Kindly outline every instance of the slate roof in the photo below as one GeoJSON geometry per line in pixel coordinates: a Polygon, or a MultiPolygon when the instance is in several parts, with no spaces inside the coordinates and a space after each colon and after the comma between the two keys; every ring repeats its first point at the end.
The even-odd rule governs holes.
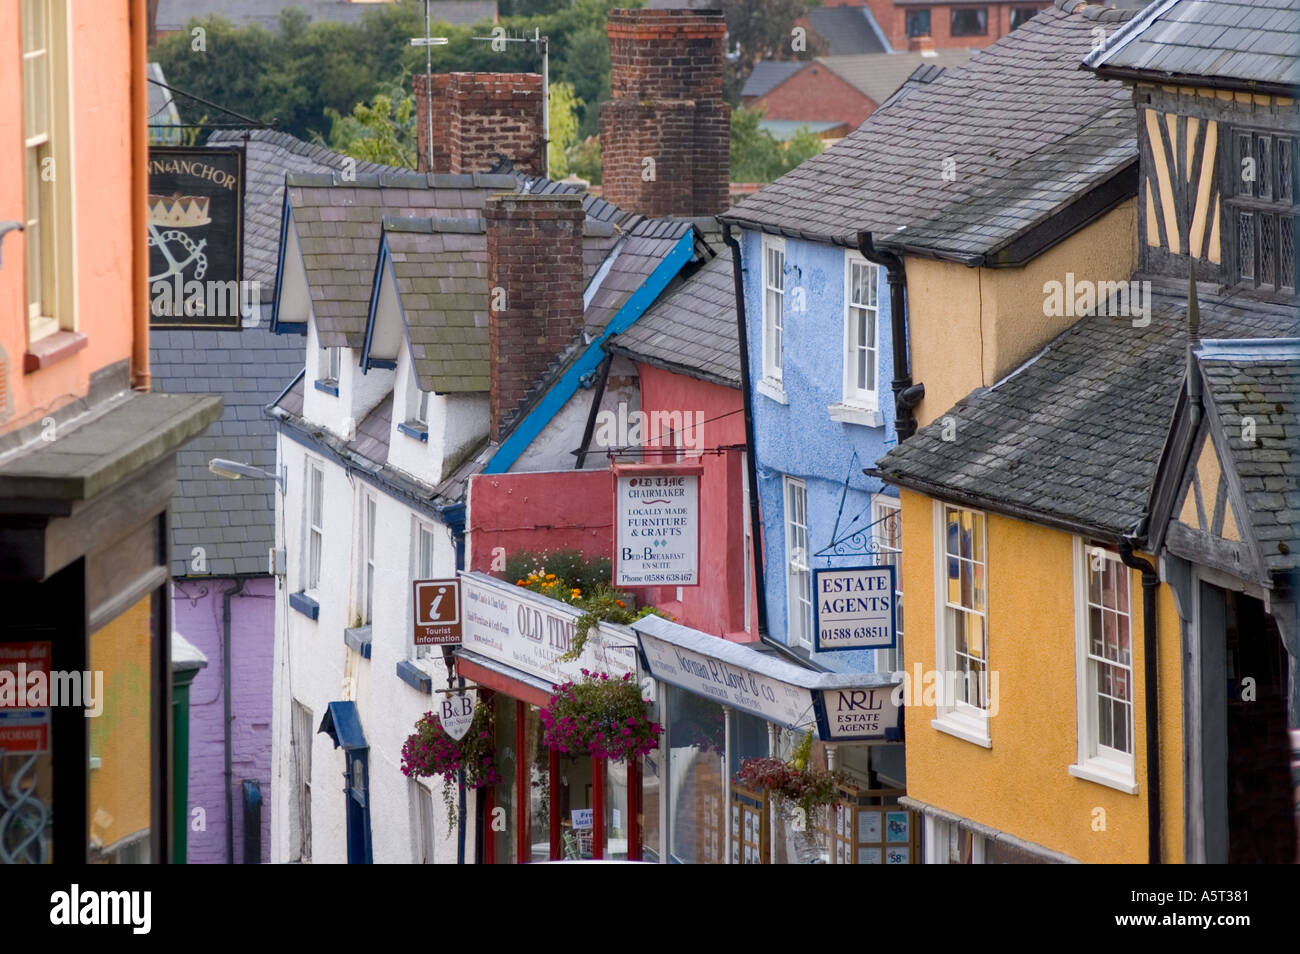
{"type": "Polygon", "coordinates": [[[827,41],[831,55],[874,53],[884,53],[888,50],[869,17],[869,9],[865,6],[834,6],[809,9],[805,16],[814,32],[827,41]]]}
{"type": "Polygon", "coordinates": [[[322,347],[361,347],[363,343],[382,221],[385,216],[409,218],[480,218],[486,198],[496,192],[515,190],[515,176],[483,174],[463,175],[414,173],[409,171],[357,176],[355,181],[343,181],[336,175],[301,175],[287,177],[287,189],[322,347]]]}
{"type": "Polygon", "coordinates": [[[598,335],[648,278],[684,236],[692,230],[690,222],[669,220],[643,219],[634,225],[629,234],[614,247],[610,267],[593,291],[588,287],[589,300],[584,311],[584,327],[589,334],[598,335]]]}
{"type": "MultiPolygon", "coordinates": [[[[1020,28],[892,104],[873,113],[863,125],[835,145],[739,203],[721,218],[743,226],[856,246],[855,232],[867,229],[897,248],[968,263],[1015,264],[1003,253],[1012,242],[1127,169],[1136,172],[1136,132],[1129,89],[1078,69],[1083,56],[1092,48],[1095,28],[1113,28],[1132,12],[1089,5],[1074,11],[1076,0],[1059,0],[1020,28]],[[943,161],[953,158],[955,179],[943,179],[943,161]]],[[[1131,188],[1121,179],[1123,195],[1134,193],[1136,177],[1131,188]]]]}
{"type": "Polygon", "coordinates": [[[1105,47],[1088,57],[1087,64],[1105,74],[1148,76],[1158,81],[1197,80],[1215,85],[1285,88],[1300,85],[1300,0],[1160,0],[1147,7],[1123,29],[1109,38],[1105,47]]]}
{"type": "Polygon", "coordinates": [[[741,91],[741,98],[762,97],[809,64],[805,61],[772,61],[764,60],[755,64],[741,91]]]}
{"type": "Polygon", "coordinates": [[[742,387],[735,304],[732,257],[725,249],[656,301],[631,328],[606,342],[606,349],[661,368],[733,388],[742,387]]]}
{"type": "MultiPolygon", "coordinates": [[[[238,26],[256,24],[273,31],[278,29],[281,11],[291,8],[305,9],[310,21],[360,23],[366,12],[376,10],[377,4],[342,0],[195,0],[160,0],[156,20],[157,30],[166,32],[183,29],[193,19],[205,20],[211,14],[220,15],[238,26]]],[[[467,25],[494,19],[497,13],[497,0],[435,0],[432,4],[432,20],[456,25],[467,25]]]]}
{"type": "Polygon", "coordinates": [[[190,576],[192,547],[204,547],[209,575],[266,574],[268,549],[275,543],[273,479],[226,480],[209,472],[207,462],[214,457],[237,460],[274,473],[276,468],[275,428],[262,412],[303,367],[303,339],[295,335],[275,335],[265,323],[237,331],[150,329],[150,366],[153,390],[162,393],[220,394],[224,403],[221,417],[177,453],[177,491],[172,501],[173,576],[190,576]]]}
{"type": "MultiPolygon", "coordinates": [[[[1157,285],[1148,327],[1134,328],[1131,318],[1092,316],[1081,319],[1000,383],[976,390],[884,456],[869,472],[893,483],[1042,522],[1116,538],[1132,530],[1144,514],[1183,380],[1186,358],[1186,292],[1176,281],[1157,285]]],[[[1206,337],[1283,337],[1296,335],[1297,319],[1294,310],[1241,297],[1220,297],[1199,285],[1200,331],[1206,337]]]]}
{"type": "Polygon", "coordinates": [[[1199,360],[1210,408],[1216,413],[1228,440],[1228,452],[1245,494],[1250,526],[1268,571],[1282,571],[1300,566],[1300,458],[1300,351],[1295,340],[1283,342],[1228,342],[1255,347],[1256,355],[1246,359],[1235,356],[1212,357],[1202,354],[1199,360]],[[1243,416],[1255,420],[1254,441],[1244,442],[1243,416]]]}
{"type": "Polygon", "coordinates": [[[489,291],[487,280],[488,260],[484,220],[480,219],[384,219],[384,237],[391,259],[416,375],[421,389],[441,393],[485,392],[490,390],[489,291]]]}
{"type": "Polygon", "coordinates": [[[919,68],[930,66],[942,69],[962,65],[970,59],[973,51],[967,48],[937,49],[929,56],[916,52],[877,53],[845,56],[822,56],[816,60],[877,104],[883,103],[919,68]]]}
{"type": "MultiPolygon", "coordinates": [[[[287,133],[269,130],[249,130],[245,153],[245,168],[243,277],[244,281],[260,281],[262,301],[273,301],[276,266],[278,261],[285,173],[326,173],[348,169],[349,159],[325,147],[306,143],[287,133]]],[[[217,130],[209,138],[207,145],[226,148],[243,143],[245,132],[241,130],[217,130]]],[[[355,170],[359,176],[375,175],[382,172],[404,171],[378,164],[357,160],[355,170]]]]}

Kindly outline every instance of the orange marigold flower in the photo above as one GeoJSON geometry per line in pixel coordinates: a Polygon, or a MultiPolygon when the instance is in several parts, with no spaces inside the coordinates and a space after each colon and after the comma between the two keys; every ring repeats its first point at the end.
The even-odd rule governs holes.
{"type": "Polygon", "coordinates": [[[625,608],[625,604],[624,601],[620,600],[616,600],[616,605],[620,607],[621,608],[625,608]]]}

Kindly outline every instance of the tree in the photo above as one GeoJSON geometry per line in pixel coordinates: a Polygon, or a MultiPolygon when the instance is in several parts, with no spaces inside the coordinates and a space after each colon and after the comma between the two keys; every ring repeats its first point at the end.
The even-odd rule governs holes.
{"type": "Polygon", "coordinates": [[[724,95],[732,105],[739,105],[741,90],[758,60],[809,60],[829,50],[816,34],[796,31],[798,19],[804,16],[809,8],[821,5],[821,0],[722,0],[722,7],[726,21],[728,57],[724,75],[724,95]]]}
{"type": "Polygon", "coordinates": [[[763,113],[761,109],[741,109],[732,110],[731,118],[730,161],[730,178],[732,182],[769,182],[783,175],[824,149],[824,142],[805,127],[801,127],[790,140],[783,143],[777,140],[768,132],[759,127],[763,113]]]}
{"type": "Polygon", "coordinates": [[[332,123],[329,145],[336,151],[360,160],[407,168],[416,169],[417,141],[414,94],[404,94],[401,87],[395,87],[390,93],[377,95],[372,104],[358,103],[347,117],[332,110],[326,112],[331,115],[332,123]]]}
{"type": "Polygon", "coordinates": [[[568,175],[566,152],[577,140],[579,123],[576,110],[581,106],[581,101],[575,97],[572,84],[561,82],[550,84],[548,110],[549,130],[548,159],[551,178],[561,179],[568,175]]]}

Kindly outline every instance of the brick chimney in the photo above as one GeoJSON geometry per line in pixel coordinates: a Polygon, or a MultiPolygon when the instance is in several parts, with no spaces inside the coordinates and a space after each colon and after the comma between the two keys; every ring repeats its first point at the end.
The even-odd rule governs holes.
{"type": "Polygon", "coordinates": [[[715,215],[728,209],[730,109],[722,96],[725,20],[718,10],[662,9],[610,10],[607,21],[611,61],[611,100],[601,105],[600,120],[603,172],[602,198],[622,208],[653,216],[715,215]]]}
{"type": "Polygon", "coordinates": [[[585,217],[578,193],[537,195],[502,194],[490,197],[484,207],[488,255],[489,325],[491,357],[490,432],[494,439],[501,437],[503,426],[530,396],[532,389],[551,364],[573,344],[583,328],[583,229],[585,217]]]}
{"type": "Polygon", "coordinates": [[[544,104],[541,75],[529,73],[452,73],[448,74],[416,74],[413,79],[417,113],[418,165],[419,172],[452,173],[486,172],[503,155],[512,160],[517,170],[540,175],[544,170],[543,114],[544,104]],[[430,143],[429,124],[431,112],[434,134],[430,143]],[[428,98],[431,79],[433,92],[431,107],[428,98]]]}
{"type": "Polygon", "coordinates": [[[908,52],[919,52],[925,55],[936,55],[936,50],[933,38],[930,34],[909,37],[908,42],[908,52]]]}

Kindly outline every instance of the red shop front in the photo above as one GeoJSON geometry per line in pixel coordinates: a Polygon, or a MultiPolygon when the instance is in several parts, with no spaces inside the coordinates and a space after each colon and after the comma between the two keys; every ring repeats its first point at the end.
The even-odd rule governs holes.
{"type": "MultiPolygon", "coordinates": [[[[554,685],[580,678],[582,669],[608,673],[613,679],[636,670],[634,638],[605,627],[592,632],[578,661],[558,662],[569,646],[577,612],[562,604],[482,574],[462,573],[465,611],[463,643],[456,653],[458,674],[475,685],[493,709],[497,760],[501,782],[484,790],[483,810],[479,814],[481,863],[523,863],[580,858],[642,860],[646,843],[641,760],[619,762],[547,749],[539,711],[547,706],[554,685]]],[[[659,826],[652,821],[649,846],[653,855],[659,826]]]]}

